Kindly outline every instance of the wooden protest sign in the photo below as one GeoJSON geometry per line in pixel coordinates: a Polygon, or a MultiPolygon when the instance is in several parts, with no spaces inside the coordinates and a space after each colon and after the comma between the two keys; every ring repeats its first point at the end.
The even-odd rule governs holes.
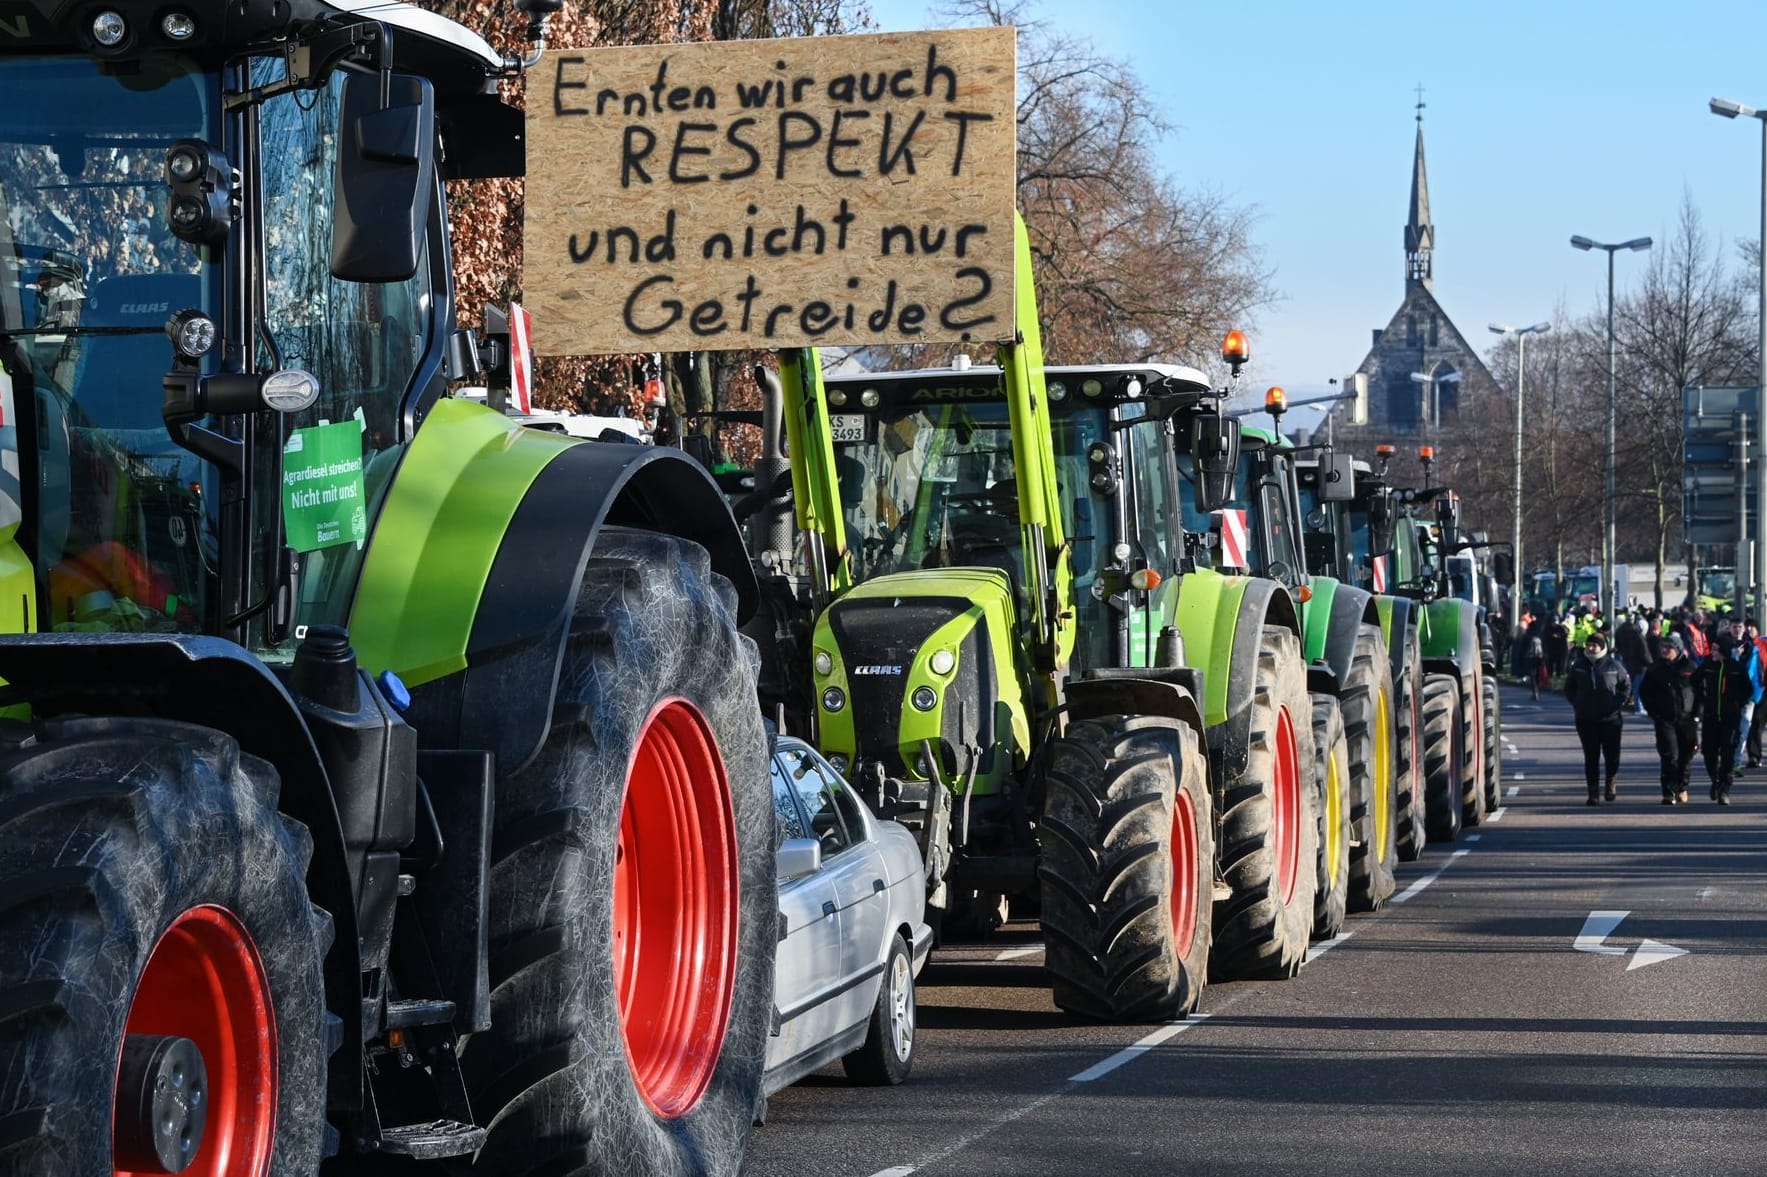
{"type": "Polygon", "coordinates": [[[528,75],[524,303],[532,312],[535,351],[557,355],[1011,339],[1014,332],[1015,30],[989,29],[549,51],[528,75]]]}

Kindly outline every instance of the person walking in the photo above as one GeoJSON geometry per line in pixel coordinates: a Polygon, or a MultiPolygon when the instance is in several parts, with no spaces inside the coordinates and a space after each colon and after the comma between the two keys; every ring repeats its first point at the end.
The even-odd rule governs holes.
{"type": "Polygon", "coordinates": [[[1720,805],[1729,805],[1728,797],[1734,778],[1736,748],[1741,732],[1743,710],[1755,687],[1749,678],[1748,655],[1753,650],[1726,637],[1717,640],[1713,655],[1700,671],[1697,686],[1701,710],[1701,741],[1707,771],[1711,781],[1710,798],[1720,805]]]}
{"type": "Polygon", "coordinates": [[[1692,759],[1698,748],[1698,698],[1694,668],[1688,660],[1681,639],[1672,635],[1661,642],[1658,657],[1644,672],[1638,688],[1639,698],[1655,725],[1656,745],[1661,762],[1662,805],[1686,804],[1692,759]]]}
{"type": "Polygon", "coordinates": [[[1734,768],[1736,776],[1742,774],[1746,764],[1745,749],[1746,738],[1751,730],[1754,714],[1759,710],[1763,692],[1763,668],[1755,643],[1750,639],[1743,621],[1733,621],[1731,632],[1734,658],[1742,664],[1745,669],[1750,688],[1743,705],[1737,736],[1737,745],[1734,751],[1734,768]]]}
{"type": "MultiPolygon", "coordinates": [[[[1747,765],[1750,769],[1759,769],[1763,763],[1763,728],[1767,728],[1767,708],[1761,707],[1761,699],[1758,693],[1752,719],[1746,733],[1747,765]]],[[[1756,619],[1750,617],[1745,628],[1749,639],[1755,648],[1756,670],[1759,678],[1767,684],[1767,637],[1762,636],[1760,625],[1756,619]]]]}
{"type": "Polygon", "coordinates": [[[1539,626],[1537,622],[1524,637],[1523,672],[1531,687],[1533,701],[1539,702],[1542,683],[1547,676],[1545,649],[1539,626]]]}
{"type": "Polygon", "coordinates": [[[1583,749],[1588,792],[1587,805],[1600,805],[1599,771],[1605,762],[1605,797],[1611,803],[1617,799],[1617,781],[1624,714],[1631,701],[1631,681],[1623,665],[1608,653],[1606,637],[1598,633],[1590,635],[1567,674],[1565,693],[1573,708],[1577,734],[1583,749]]]}
{"type": "Polygon", "coordinates": [[[1544,642],[1548,666],[1550,674],[1560,674],[1564,672],[1569,640],[1569,630],[1564,618],[1554,612],[1551,616],[1545,631],[1544,642]]]}
{"type": "MultiPolygon", "coordinates": [[[[1647,644],[1643,627],[1634,615],[1627,612],[1613,633],[1614,653],[1626,668],[1631,678],[1635,696],[1640,679],[1653,659],[1647,644]]],[[[1644,714],[1641,700],[1635,699],[1635,714],[1644,714]]]]}

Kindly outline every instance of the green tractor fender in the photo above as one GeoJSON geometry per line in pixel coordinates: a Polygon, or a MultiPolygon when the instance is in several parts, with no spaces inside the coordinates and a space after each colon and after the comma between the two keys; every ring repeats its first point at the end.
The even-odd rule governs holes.
{"type": "Polygon", "coordinates": [[[340,1017],[345,1039],[335,1058],[352,1062],[333,1071],[332,1096],[347,1106],[360,1106],[361,968],[357,910],[340,818],[322,759],[292,696],[264,664],[235,643],[213,636],[109,633],[0,635],[0,677],[31,699],[33,714],[46,717],[65,712],[168,719],[209,727],[234,737],[243,751],[274,764],[282,782],[278,808],[307,827],[315,847],[306,877],[311,900],[331,914],[336,937],[324,965],[327,1008],[340,1017]]]}
{"type": "Polygon", "coordinates": [[[1416,629],[1419,623],[1418,603],[1409,598],[1382,595],[1374,598],[1383,635],[1387,643],[1395,682],[1402,681],[1405,674],[1405,650],[1410,631],[1416,629]]]}
{"type": "Polygon", "coordinates": [[[1470,603],[1456,598],[1433,600],[1423,606],[1420,630],[1420,646],[1425,672],[1453,674],[1458,680],[1478,674],[1481,657],[1476,611],[1470,603]]]}
{"type": "Polygon", "coordinates": [[[479,404],[449,399],[437,403],[401,460],[368,544],[349,622],[361,666],[376,674],[391,669],[412,689],[411,722],[425,733],[425,745],[488,749],[496,754],[501,772],[516,771],[538,753],[549,729],[557,674],[582,574],[600,528],[606,523],[665,532],[700,544],[737,592],[739,624],[755,610],[759,590],[738,529],[717,486],[695,461],[671,448],[577,441],[526,428],[479,404]]]}
{"type": "Polygon", "coordinates": [[[1210,756],[1218,780],[1242,773],[1248,760],[1255,670],[1264,625],[1284,626],[1301,638],[1302,630],[1292,597],[1277,581],[1225,575],[1205,568],[1184,574],[1177,604],[1178,627],[1185,640],[1186,661],[1203,672],[1204,719],[1206,723],[1210,756]]]}
{"type": "Polygon", "coordinates": [[[1311,597],[1302,607],[1304,626],[1304,651],[1309,667],[1324,665],[1329,671],[1332,693],[1336,694],[1349,675],[1362,625],[1367,624],[1380,625],[1380,615],[1373,595],[1366,590],[1343,583],[1335,578],[1315,576],[1310,579],[1311,597]]]}

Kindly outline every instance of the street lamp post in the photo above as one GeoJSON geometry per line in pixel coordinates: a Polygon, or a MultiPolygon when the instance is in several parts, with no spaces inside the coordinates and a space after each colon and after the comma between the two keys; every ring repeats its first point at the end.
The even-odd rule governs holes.
{"type": "MultiPolygon", "coordinates": [[[[1763,257],[1758,295],[1758,320],[1760,357],[1758,402],[1754,416],[1756,424],[1755,452],[1758,459],[1767,457],[1767,257],[1763,257]]],[[[1763,135],[1761,225],[1763,250],[1767,250],[1767,112],[1725,99],[1713,98],[1708,104],[1712,113],[1731,119],[1741,116],[1755,118],[1761,123],[1763,135]]],[[[1753,580],[1755,585],[1757,617],[1767,608],[1767,534],[1758,534],[1755,539],[1753,580]]],[[[1755,510],[1758,531],[1762,530],[1762,521],[1767,520],[1767,465],[1759,470],[1755,510]]]]}
{"type": "Polygon", "coordinates": [[[1616,340],[1614,326],[1614,254],[1621,249],[1639,251],[1650,249],[1653,241],[1647,236],[1616,244],[1603,244],[1582,236],[1574,236],[1569,240],[1572,246],[1580,250],[1600,249],[1608,254],[1608,304],[1607,308],[1608,370],[1605,489],[1606,505],[1603,544],[1602,582],[1599,588],[1599,607],[1603,618],[1613,625],[1616,605],[1613,581],[1616,559],[1615,514],[1616,481],[1615,474],[1615,445],[1616,401],[1615,390],[1616,340]]]}
{"type": "Polygon", "coordinates": [[[1525,327],[1514,328],[1504,324],[1489,324],[1489,330],[1500,335],[1514,335],[1518,345],[1513,474],[1512,564],[1514,582],[1511,589],[1509,626],[1512,634],[1519,625],[1524,571],[1522,537],[1523,448],[1522,441],[1525,374],[1525,343],[1528,335],[1550,331],[1550,323],[1544,322],[1525,327]]]}
{"type": "Polygon", "coordinates": [[[1437,369],[1433,365],[1429,372],[1414,372],[1410,374],[1410,380],[1423,386],[1424,390],[1423,415],[1424,423],[1432,434],[1440,427],[1440,407],[1438,401],[1438,385],[1458,383],[1461,379],[1461,373],[1452,371],[1440,376],[1435,375],[1437,369]]]}

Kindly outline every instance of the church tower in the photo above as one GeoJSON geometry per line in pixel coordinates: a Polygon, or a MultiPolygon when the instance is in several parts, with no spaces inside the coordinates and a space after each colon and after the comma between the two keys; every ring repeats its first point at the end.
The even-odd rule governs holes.
{"type": "Polygon", "coordinates": [[[1438,302],[1434,287],[1433,260],[1435,242],[1422,127],[1424,105],[1420,87],[1407,220],[1404,230],[1405,278],[1403,302],[1385,327],[1373,331],[1370,350],[1345,385],[1361,394],[1353,410],[1348,405],[1334,411],[1338,425],[1348,436],[1357,436],[1359,427],[1367,427],[1369,440],[1430,442],[1447,437],[1463,423],[1462,406],[1473,404],[1496,387],[1484,363],[1438,302]]]}

